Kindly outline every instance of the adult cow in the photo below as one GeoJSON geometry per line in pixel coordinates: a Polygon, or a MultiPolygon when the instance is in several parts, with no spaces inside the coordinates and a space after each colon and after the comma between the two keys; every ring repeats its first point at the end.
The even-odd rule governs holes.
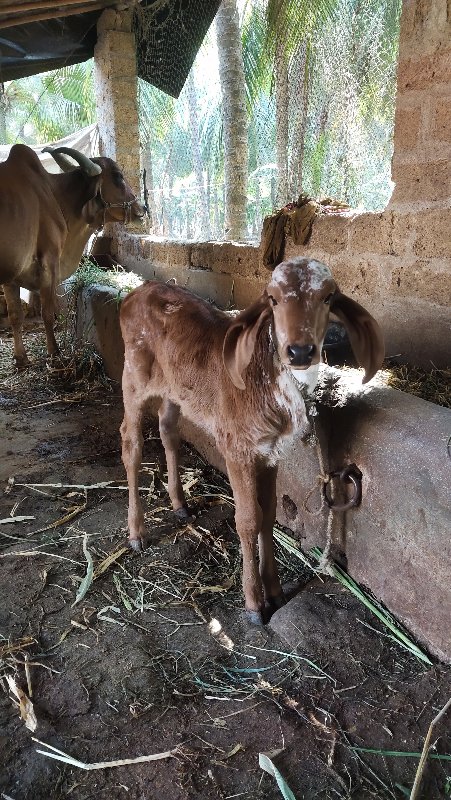
{"type": "Polygon", "coordinates": [[[18,367],[27,366],[28,360],[22,338],[23,313],[20,298],[20,287],[39,292],[49,356],[58,355],[58,348],[53,330],[57,286],[77,268],[85,246],[92,233],[108,222],[128,222],[134,219],[142,219],[145,212],[114,161],[104,157],[89,158],[72,148],[47,148],[64,173],[50,174],[43,167],[37,155],[28,146],[16,144],[11,149],[8,159],[0,165],[0,284],[3,284],[10,322],[14,338],[14,357],[18,367]]]}

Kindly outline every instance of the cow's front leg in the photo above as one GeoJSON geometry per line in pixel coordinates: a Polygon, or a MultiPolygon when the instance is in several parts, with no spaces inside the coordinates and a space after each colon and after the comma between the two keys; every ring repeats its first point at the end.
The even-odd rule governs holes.
{"type": "Polygon", "coordinates": [[[14,341],[14,357],[16,365],[20,370],[30,365],[23,343],[22,332],[24,315],[20,295],[20,290],[19,286],[11,285],[4,285],[4,292],[8,313],[9,320],[12,330],[14,341]]]}
{"type": "Polygon", "coordinates": [[[235,519],[237,532],[239,536],[241,544],[243,567],[243,590],[247,615],[250,621],[256,624],[264,624],[264,600],[262,583],[259,571],[257,547],[259,534],[262,522],[262,514],[257,495],[257,476],[255,463],[236,462],[227,457],[226,463],[235,503],[235,519]]]}

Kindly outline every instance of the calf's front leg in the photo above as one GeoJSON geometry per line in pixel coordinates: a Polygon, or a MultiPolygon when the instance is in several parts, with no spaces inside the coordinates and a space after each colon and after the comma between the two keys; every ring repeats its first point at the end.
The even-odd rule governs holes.
{"type": "Polygon", "coordinates": [[[263,517],[257,494],[257,472],[255,463],[236,462],[227,457],[226,463],[235,503],[235,522],[241,545],[243,569],[243,590],[245,602],[245,609],[249,620],[255,624],[264,624],[264,599],[262,582],[259,570],[257,549],[258,539],[263,517]]]}
{"type": "Polygon", "coordinates": [[[286,603],[280,581],[274,553],[273,528],[275,523],[277,500],[276,490],[277,466],[260,465],[257,476],[258,500],[263,514],[259,539],[259,568],[262,581],[266,610],[269,615],[286,603]]]}
{"type": "Polygon", "coordinates": [[[124,417],[120,429],[122,440],[122,460],[126,469],[129,493],[128,523],[129,533],[129,545],[138,552],[144,549],[145,535],[145,521],[138,489],[138,476],[142,458],[142,447],[143,443],[142,428],[143,414],[147,398],[142,387],[140,388],[126,364],[124,368],[122,386],[123,384],[124,417]]]}

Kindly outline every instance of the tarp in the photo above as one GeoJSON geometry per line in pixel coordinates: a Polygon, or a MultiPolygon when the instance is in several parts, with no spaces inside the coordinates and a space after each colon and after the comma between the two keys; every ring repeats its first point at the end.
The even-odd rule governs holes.
{"type": "MultiPolygon", "coordinates": [[[[139,9],[136,13],[137,63],[138,76],[176,98],[183,87],[195,57],[220,5],[221,0],[167,0],[163,3],[152,0],[141,0],[139,9]]],[[[0,28],[0,83],[28,76],[85,61],[93,56],[97,37],[97,21],[103,10],[73,15],[59,19],[57,7],[54,19],[0,28]]],[[[0,21],[2,16],[0,6],[0,21]]]]}
{"type": "Polygon", "coordinates": [[[92,57],[97,38],[96,23],[101,12],[91,12],[81,15],[76,15],[61,19],[55,19],[21,25],[0,29],[0,82],[17,79],[85,61],[92,57]]]}
{"type": "MultiPolygon", "coordinates": [[[[36,146],[29,146],[36,152],[45,168],[48,172],[57,173],[61,171],[52,156],[48,153],[43,153],[42,149],[48,146],[57,147],[61,146],[70,147],[75,149],[89,157],[99,155],[99,138],[97,125],[93,124],[59,140],[36,146]]],[[[0,145],[0,162],[4,162],[7,158],[12,145],[0,145]]]]}

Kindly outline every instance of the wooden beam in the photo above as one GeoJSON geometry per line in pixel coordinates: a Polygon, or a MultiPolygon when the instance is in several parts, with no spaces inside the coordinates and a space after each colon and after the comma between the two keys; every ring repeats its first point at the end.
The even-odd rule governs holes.
{"type": "Polygon", "coordinates": [[[119,5],[117,0],[97,0],[96,2],[84,3],[56,13],[55,10],[46,12],[45,11],[32,14],[21,13],[16,11],[14,17],[1,18],[1,6],[0,9],[0,29],[17,26],[21,26],[50,19],[57,19],[73,15],[91,12],[91,11],[109,8],[119,5]]]}
{"type": "Polygon", "coordinates": [[[11,2],[11,0],[0,0],[0,14],[19,14],[28,11],[37,11],[43,9],[55,9],[55,16],[59,16],[59,10],[63,10],[68,6],[76,4],[90,5],[102,0],[61,0],[55,3],[55,0],[24,0],[24,2],[11,2]]]}

